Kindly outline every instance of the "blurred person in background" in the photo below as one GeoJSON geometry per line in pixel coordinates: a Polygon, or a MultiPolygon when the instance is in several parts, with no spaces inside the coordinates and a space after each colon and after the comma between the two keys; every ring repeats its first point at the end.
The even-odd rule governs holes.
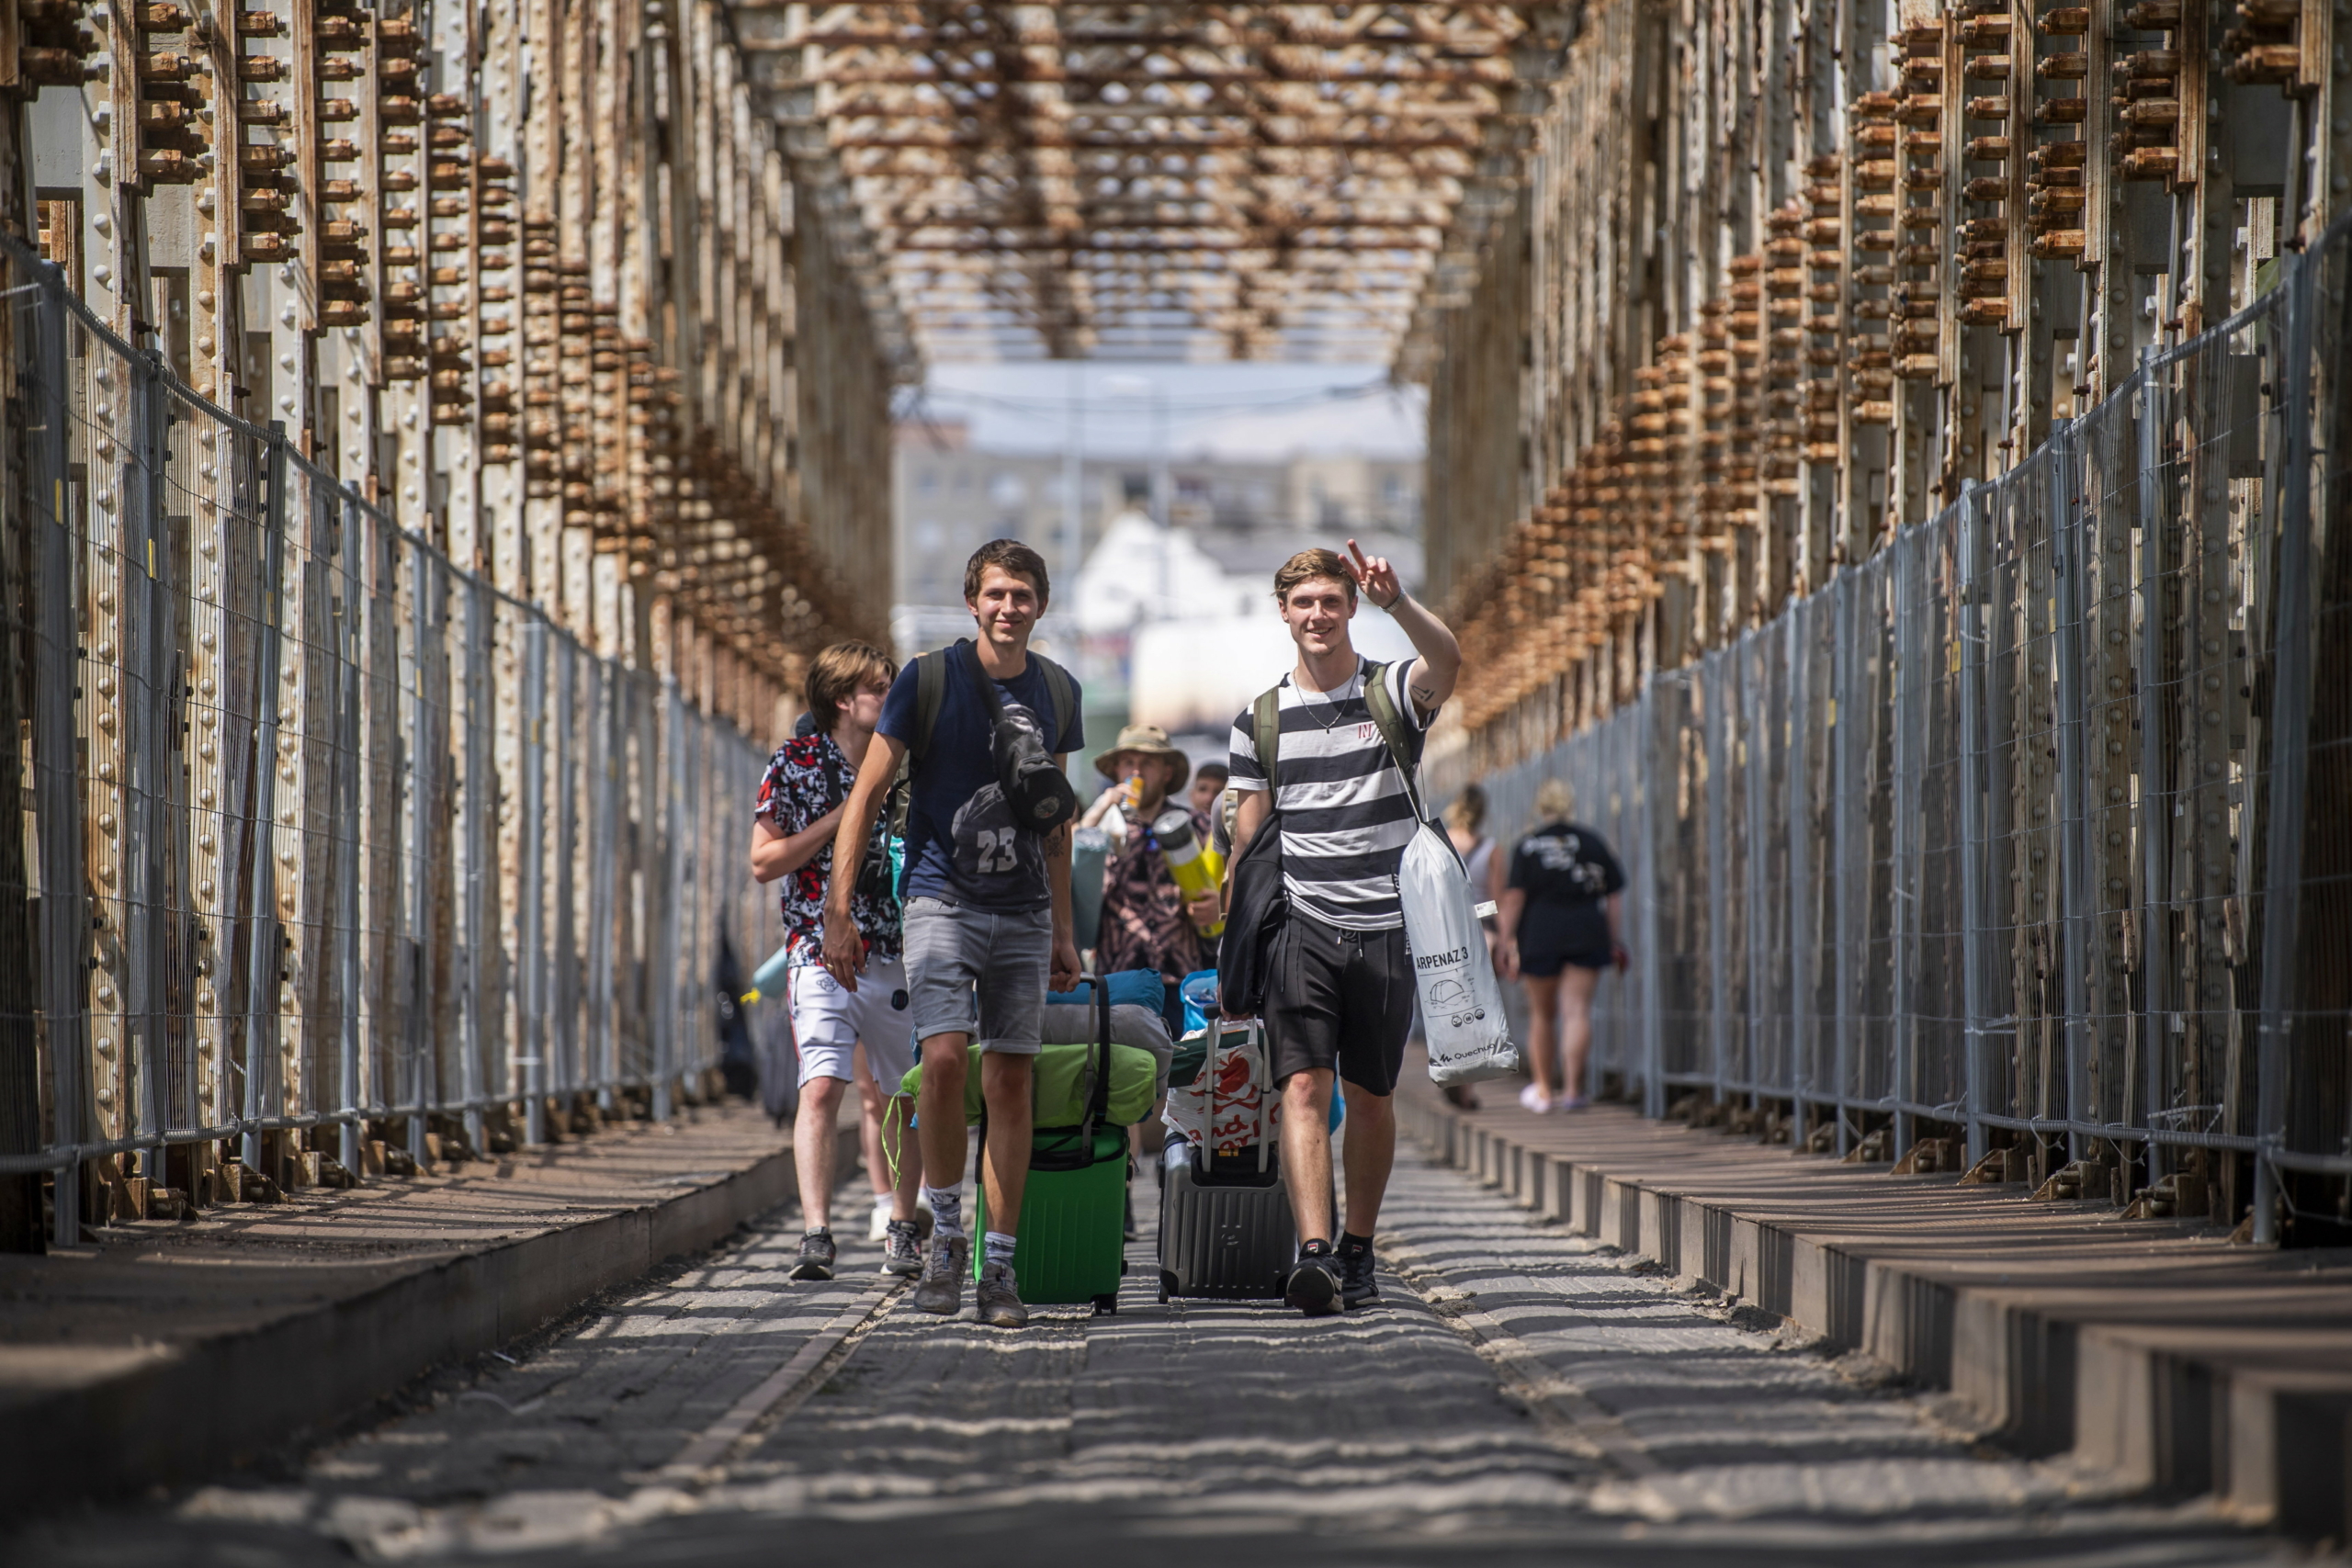
{"type": "Polygon", "coordinates": [[[1194,813],[1214,821],[1229,780],[1229,770],[1225,763],[1212,761],[1202,762],[1194,772],[1189,796],[1191,807],[1194,813]]]}
{"type": "Polygon", "coordinates": [[[903,1145],[900,1169],[876,1186],[886,1273],[910,1277],[922,1268],[916,1210],[918,1174],[908,1131],[913,1106],[897,1089],[914,1055],[901,958],[900,904],[891,876],[888,813],[874,824],[862,861],[841,878],[865,941],[872,985],[859,993],[842,987],[821,964],[836,834],[849,791],[866,753],[898,667],[881,649],[848,640],[825,648],[809,665],[805,692],[814,724],[775,751],[760,785],[750,858],[754,879],[778,882],[788,953],[786,997],[799,1053],[801,1086],[793,1142],[806,1228],[791,1279],[831,1280],[838,1252],[830,1224],[835,1158],[834,1120],[844,1090],[857,1081],[865,1113],[863,1139],[871,1168],[885,1169],[884,1145],[903,1145]]]}
{"type": "MultiPolygon", "coordinates": [[[[1496,842],[1483,832],[1487,808],[1487,795],[1480,784],[1467,784],[1443,814],[1448,839],[1462,860],[1475,898],[1480,902],[1498,902],[1501,895],[1501,866],[1495,853],[1496,842]]],[[[1449,1084],[1442,1091],[1448,1101],[1464,1110],[1477,1109],[1481,1101],[1470,1084],[1449,1084]]],[[[1495,914],[1480,916],[1492,963],[1500,976],[1499,925],[1495,914]]]]}
{"type": "Polygon", "coordinates": [[[1511,857],[1498,915],[1501,978],[1518,978],[1525,985],[1529,1014],[1527,1053],[1532,1081],[1521,1091],[1521,1105],[1537,1113],[1580,1109],[1588,1102],[1582,1092],[1590,1032],[1590,1006],[1602,968],[1625,966],[1626,954],[1618,936],[1624,874],[1605,840],[1594,830],[1570,821],[1575,800],[1567,784],[1556,778],[1544,780],[1536,795],[1537,828],[1520,840],[1511,857]]]}
{"type": "Polygon", "coordinates": [[[1191,770],[1188,759],[1157,726],[1131,725],[1121,730],[1114,747],[1098,758],[1097,769],[1113,782],[1125,832],[1114,832],[1107,862],[1096,954],[1096,972],[1106,975],[1138,969],[1157,970],[1165,980],[1169,1000],[1162,1010],[1172,1036],[1182,1034],[1181,1002],[1174,999],[1176,982],[1207,965],[1203,928],[1216,923],[1221,912],[1216,893],[1188,898],[1167,862],[1157,828],[1171,809],[1182,813],[1197,846],[1209,843],[1210,819],[1181,796],[1191,770]]]}

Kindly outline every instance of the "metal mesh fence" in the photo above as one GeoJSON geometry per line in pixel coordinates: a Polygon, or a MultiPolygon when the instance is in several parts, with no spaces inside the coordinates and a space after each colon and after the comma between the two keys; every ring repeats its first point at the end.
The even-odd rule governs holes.
{"type": "Polygon", "coordinates": [[[718,872],[763,757],[732,726],[690,708],[673,683],[595,655],[539,612],[471,576],[265,432],[199,400],[86,315],[44,265],[6,257],[6,559],[4,698],[19,722],[24,829],[0,856],[0,904],[24,929],[0,969],[22,968],[0,1000],[10,1039],[37,1042],[40,1101],[30,1126],[8,1125],[0,1170],[56,1170],[59,1237],[77,1226],[81,1162],[132,1151],[158,1183],[181,1145],[232,1139],[248,1167],[285,1156],[270,1135],[337,1127],[310,1150],[356,1168],[368,1122],[401,1121],[422,1154],[430,1116],[479,1153],[485,1124],[520,1105],[529,1139],[588,1098],[640,1093],[655,1115],[717,1059],[713,978],[722,934],[748,952],[763,909],[756,892],[718,872]]]}
{"type": "Polygon", "coordinates": [[[2268,1235],[2277,1193],[2296,1212],[2292,1174],[2352,1173],[2352,568],[2351,227],[2340,225],[2235,318],[2143,364],[2120,393],[2068,424],[2017,468],[1894,539],[1772,623],[1647,682],[1635,703],[1487,784],[1500,836],[1525,831],[1541,779],[1563,776],[1629,865],[1634,974],[1603,982],[1591,1071],[1638,1089],[1654,1114],[1675,1094],[1781,1102],[1825,1151],[1875,1134],[1890,1157],[1944,1129],[1976,1160],[1996,1145],[2032,1148],[2037,1176],[2060,1160],[2109,1160],[2123,1177],[2218,1170],[2202,1154],[2251,1156],[2254,1188],[2231,1201],[2268,1235]]]}

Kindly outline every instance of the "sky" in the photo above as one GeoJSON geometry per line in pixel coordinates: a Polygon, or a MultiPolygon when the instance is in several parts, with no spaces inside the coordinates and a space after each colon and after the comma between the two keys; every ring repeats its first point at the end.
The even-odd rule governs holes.
{"type": "Polygon", "coordinates": [[[1425,397],[1420,388],[1391,388],[1382,365],[1126,364],[1055,362],[1020,365],[932,365],[924,386],[900,393],[899,418],[967,421],[974,446],[1001,451],[1062,452],[1072,432],[1072,401],[1077,404],[1082,449],[1090,453],[1150,457],[1163,438],[1170,456],[1257,459],[1351,451],[1377,457],[1419,457],[1423,452],[1425,397]]]}

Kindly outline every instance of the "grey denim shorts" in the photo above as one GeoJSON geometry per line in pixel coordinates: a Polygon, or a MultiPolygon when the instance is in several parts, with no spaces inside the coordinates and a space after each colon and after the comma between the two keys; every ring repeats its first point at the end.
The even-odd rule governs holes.
{"type": "Polygon", "coordinates": [[[968,1033],[985,1051],[1035,1055],[1040,1049],[1042,1017],[1049,975],[1053,932],[1051,910],[1000,911],[970,908],[928,897],[909,900],[903,917],[904,955],[915,1039],[920,1042],[948,1032],[968,1033]]]}

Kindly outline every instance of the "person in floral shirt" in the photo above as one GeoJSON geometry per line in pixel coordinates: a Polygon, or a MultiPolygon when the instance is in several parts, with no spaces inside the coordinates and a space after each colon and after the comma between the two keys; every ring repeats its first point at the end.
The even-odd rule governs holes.
{"type": "MultiPolygon", "coordinates": [[[[889,812],[878,814],[864,865],[845,872],[857,879],[851,905],[866,944],[867,969],[855,993],[840,986],[822,965],[824,906],[833,867],[833,841],[843,803],[870,742],[897,667],[883,651],[863,642],[842,642],[825,649],[811,663],[805,689],[816,732],[789,740],[773,755],[759,789],[751,858],[753,875],[763,883],[780,880],[787,959],[786,998],[799,1055],[801,1092],[793,1138],[806,1225],[794,1280],[830,1280],[837,1255],[829,1224],[835,1142],[831,1134],[842,1095],[854,1077],[854,1052],[863,1043],[868,1067],[888,1099],[882,1134],[910,1153],[911,1101],[896,1091],[913,1057],[909,997],[901,963],[900,909],[891,868],[889,812]]],[[[912,1275],[922,1268],[915,1202],[921,1162],[908,1156],[891,1194],[891,1214],[884,1236],[886,1272],[912,1275]]]]}
{"type": "MultiPolygon", "coordinates": [[[[1202,928],[1215,923],[1220,911],[1215,894],[1188,902],[1163,857],[1152,826],[1172,807],[1186,812],[1198,844],[1208,845],[1210,826],[1207,817],[1181,803],[1190,761],[1156,726],[1130,726],[1121,731],[1116,746],[1098,759],[1097,767],[1114,784],[1089,814],[1105,821],[1114,806],[1125,820],[1125,835],[1114,833],[1105,866],[1105,885],[1096,951],[1096,969],[1102,974],[1156,968],[1166,980],[1172,998],[1175,982],[1206,964],[1202,928]]],[[[1181,1032],[1181,1003],[1170,1002],[1171,1032],[1181,1032]]]]}

